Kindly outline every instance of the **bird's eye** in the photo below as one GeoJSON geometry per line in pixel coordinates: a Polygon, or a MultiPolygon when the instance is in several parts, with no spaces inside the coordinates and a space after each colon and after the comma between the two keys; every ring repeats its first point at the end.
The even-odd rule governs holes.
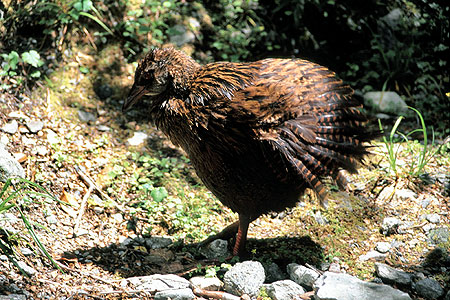
{"type": "Polygon", "coordinates": [[[146,72],[140,75],[139,80],[137,81],[139,86],[146,86],[151,85],[151,84],[155,79],[154,72],[153,71],[149,72],[146,72]]]}

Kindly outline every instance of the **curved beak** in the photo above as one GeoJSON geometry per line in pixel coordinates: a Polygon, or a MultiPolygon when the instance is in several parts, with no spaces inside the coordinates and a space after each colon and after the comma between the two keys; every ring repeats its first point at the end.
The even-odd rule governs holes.
{"type": "Polygon", "coordinates": [[[138,102],[139,99],[143,96],[149,92],[145,89],[145,86],[138,86],[134,84],[133,85],[129,93],[127,98],[124,103],[122,107],[122,111],[126,111],[131,108],[134,104],[138,102]]]}

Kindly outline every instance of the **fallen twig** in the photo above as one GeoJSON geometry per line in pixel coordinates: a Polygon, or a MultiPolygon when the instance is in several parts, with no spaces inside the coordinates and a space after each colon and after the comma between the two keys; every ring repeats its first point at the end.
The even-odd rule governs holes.
{"type": "Polygon", "coordinates": [[[91,187],[96,190],[103,199],[104,200],[109,202],[114,203],[115,206],[119,211],[124,212],[124,209],[119,206],[117,202],[112,199],[102,191],[90,177],[84,172],[83,172],[81,168],[77,166],[73,167],[80,177],[84,180],[88,187],[91,187]]]}
{"type": "Polygon", "coordinates": [[[196,296],[208,298],[223,300],[239,300],[242,298],[222,291],[210,291],[198,288],[194,288],[193,291],[196,296]]]}
{"type": "Polygon", "coordinates": [[[77,218],[75,221],[73,232],[73,237],[79,236],[78,235],[78,231],[82,216],[83,216],[87,202],[88,199],[90,195],[94,188],[93,186],[89,186],[89,188],[87,192],[84,196],[78,213],[77,218]]]}
{"type": "Polygon", "coordinates": [[[314,297],[315,292],[313,291],[309,291],[311,292],[307,292],[301,295],[299,295],[300,298],[304,300],[310,300],[313,295],[314,297]]]}

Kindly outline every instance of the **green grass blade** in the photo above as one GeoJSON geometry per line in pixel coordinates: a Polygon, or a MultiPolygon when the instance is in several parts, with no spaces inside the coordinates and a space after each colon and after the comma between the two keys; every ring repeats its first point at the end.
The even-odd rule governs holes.
{"type": "Polygon", "coordinates": [[[114,34],[105,23],[103,23],[100,19],[93,15],[85,12],[80,12],[79,14],[87,17],[93,20],[99,24],[103,29],[109,33],[109,34],[114,35],[114,34]]]}
{"type": "Polygon", "coordinates": [[[2,251],[7,257],[9,261],[13,263],[13,265],[17,267],[23,275],[29,278],[30,276],[22,269],[14,258],[8,252],[9,249],[8,248],[3,242],[4,241],[0,240],[0,248],[2,251]]]}
{"type": "Polygon", "coordinates": [[[54,266],[62,272],[64,272],[63,271],[56,262],[53,258],[48,252],[45,247],[40,241],[35,232],[32,225],[30,223],[19,207],[18,207],[22,220],[33,239],[38,246],[39,248],[46,257],[51,261],[54,266]]]}
{"type": "Polygon", "coordinates": [[[3,196],[6,191],[11,184],[11,178],[7,179],[7,180],[2,188],[1,192],[0,193],[0,198],[1,200],[3,196]]]}

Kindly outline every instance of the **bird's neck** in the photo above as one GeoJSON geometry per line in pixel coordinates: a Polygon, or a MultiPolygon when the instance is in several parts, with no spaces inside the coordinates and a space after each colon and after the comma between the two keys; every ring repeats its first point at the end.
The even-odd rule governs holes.
{"type": "Polygon", "coordinates": [[[191,84],[194,79],[197,72],[201,67],[195,60],[181,52],[172,63],[172,67],[169,72],[171,73],[173,80],[173,86],[176,93],[180,95],[185,95],[190,91],[191,84]]]}

